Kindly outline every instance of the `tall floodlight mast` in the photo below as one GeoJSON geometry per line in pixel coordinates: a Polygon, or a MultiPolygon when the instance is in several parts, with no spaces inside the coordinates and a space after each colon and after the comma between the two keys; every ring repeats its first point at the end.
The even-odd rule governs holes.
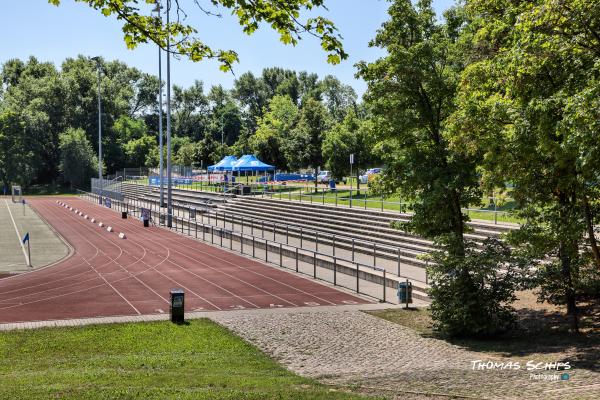
{"type": "Polygon", "coordinates": [[[102,204],[103,186],[102,179],[103,175],[102,170],[102,127],[101,110],[102,112],[101,103],[101,72],[100,57],[93,57],[92,60],[96,61],[97,75],[97,87],[98,109],[98,175],[100,188],[99,191],[99,203],[102,204]]]}
{"type": "MultiPolygon", "coordinates": [[[[163,117],[162,114],[163,106],[162,83],[162,64],[161,60],[162,56],[162,50],[159,44],[158,49],[158,65],[159,87],[159,180],[160,200],[159,198],[160,207],[164,207],[165,204],[164,199],[164,183],[163,178],[164,174],[163,151],[163,132],[162,121],[163,117]]],[[[153,11],[157,13],[162,22],[160,1],[157,1],[155,9],[153,11]]]]}
{"type": "MultiPolygon", "coordinates": [[[[167,227],[172,228],[172,182],[171,159],[171,117],[170,94],[171,90],[170,79],[170,38],[167,34],[167,47],[166,51],[167,75],[166,81],[167,87],[167,227]]],[[[167,27],[169,26],[171,1],[167,0],[167,11],[166,15],[167,21],[167,27]]]]}

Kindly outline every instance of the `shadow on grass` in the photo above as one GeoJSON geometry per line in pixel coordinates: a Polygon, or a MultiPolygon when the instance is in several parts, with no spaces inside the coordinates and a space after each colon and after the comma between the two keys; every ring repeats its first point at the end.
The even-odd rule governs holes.
{"type": "Polygon", "coordinates": [[[463,338],[451,338],[436,332],[428,309],[394,309],[370,312],[370,314],[413,329],[423,336],[442,340],[472,352],[482,353],[482,358],[489,357],[525,358],[535,356],[535,361],[569,361],[572,366],[598,372],[600,371],[600,299],[581,305],[580,309],[581,313],[581,333],[574,333],[569,330],[570,322],[563,313],[540,310],[524,309],[518,310],[518,326],[513,330],[497,337],[485,339],[463,338]]]}

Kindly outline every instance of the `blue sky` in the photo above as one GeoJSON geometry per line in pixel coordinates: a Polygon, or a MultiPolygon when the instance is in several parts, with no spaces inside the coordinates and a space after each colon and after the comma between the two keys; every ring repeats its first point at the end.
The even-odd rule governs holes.
{"type": "MultiPolygon", "coordinates": [[[[365,91],[365,83],[354,78],[354,64],[361,60],[372,61],[383,54],[381,50],[368,47],[368,43],[374,36],[376,31],[387,18],[388,1],[383,0],[330,0],[326,2],[329,11],[320,10],[320,14],[334,20],[344,38],[345,49],[351,57],[340,65],[332,66],[326,63],[326,55],[321,49],[317,40],[307,37],[296,47],[280,44],[277,34],[266,27],[250,36],[244,34],[234,18],[227,15],[220,19],[205,16],[197,9],[192,0],[184,0],[182,3],[188,12],[187,22],[199,29],[199,36],[209,44],[217,47],[236,50],[241,60],[234,68],[234,73],[238,75],[249,70],[257,74],[265,67],[275,66],[318,73],[321,77],[330,74],[337,76],[340,80],[353,86],[360,95],[365,91]]],[[[84,4],[69,0],[63,0],[60,7],[51,6],[44,0],[4,1],[3,8],[3,21],[0,25],[0,64],[11,58],[27,59],[32,54],[42,61],[50,61],[59,66],[63,59],[81,54],[88,56],[100,55],[109,60],[118,59],[149,73],[157,74],[157,48],[152,45],[143,45],[132,51],[127,49],[122,38],[121,23],[112,17],[107,18],[84,4]]],[[[172,84],[188,86],[196,80],[203,80],[206,88],[217,83],[230,88],[235,77],[230,73],[222,73],[215,62],[208,61],[196,63],[185,60],[172,60],[172,84]]],[[[438,14],[453,4],[453,0],[434,0],[434,6],[438,14]]]]}

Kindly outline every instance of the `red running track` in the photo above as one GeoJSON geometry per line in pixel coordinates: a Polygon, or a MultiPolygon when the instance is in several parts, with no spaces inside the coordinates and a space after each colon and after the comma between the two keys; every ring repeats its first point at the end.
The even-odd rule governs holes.
{"type": "Polygon", "coordinates": [[[157,227],[144,228],[139,220],[121,219],[119,213],[77,198],[54,198],[31,199],[29,203],[75,250],[70,257],[52,266],[13,277],[0,279],[0,323],[78,318],[167,313],[169,309],[169,289],[176,287],[184,288],[186,295],[186,311],[199,311],[330,305],[368,303],[364,299],[350,295],[312,280],[306,279],[264,264],[157,227]],[[87,219],[58,204],[57,199],[88,215],[87,219]],[[127,239],[119,239],[118,232],[126,232],[127,239]],[[114,227],[114,232],[107,232],[106,226],[114,227]],[[97,226],[101,220],[106,227],[97,226]],[[91,218],[96,219],[96,223],[91,223],[91,218]]]}

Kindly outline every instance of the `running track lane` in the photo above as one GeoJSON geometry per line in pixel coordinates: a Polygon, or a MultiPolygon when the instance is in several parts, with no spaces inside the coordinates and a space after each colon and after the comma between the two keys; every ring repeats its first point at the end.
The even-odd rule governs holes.
{"type": "Polygon", "coordinates": [[[160,228],[153,227],[143,228],[140,221],[132,219],[122,220],[119,213],[77,198],[32,198],[29,203],[74,249],[74,254],[53,266],[0,280],[0,323],[127,315],[169,313],[169,288],[180,287],[186,291],[186,311],[224,310],[368,303],[364,299],[350,295],[312,280],[306,279],[160,228]],[[57,199],[73,207],[74,212],[56,203],[57,199]],[[119,239],[118,232],[126,232],[127,239],[119,239]],[[114,232],[107,232],[106,226],[113,226],[114,232]],[[77,214],[75,210],[81,211],[89,220],[77,214]],[[100,221],[104,223],[104,227],[97,226],[100,221]],[[97,223],[90,223],[93,217],[97,223]]]}

